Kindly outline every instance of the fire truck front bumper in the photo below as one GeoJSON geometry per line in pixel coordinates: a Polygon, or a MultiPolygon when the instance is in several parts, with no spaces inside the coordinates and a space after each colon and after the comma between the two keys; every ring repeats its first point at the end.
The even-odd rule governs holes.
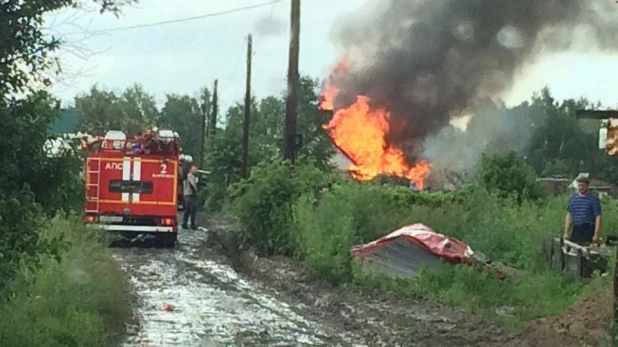
{"type": "Polygon", "coordinates": [[[121,231],[130,232],[153,233],[170,233],[178,231],[172,226],[150,226],[128,225],[123,225],[101,224],[88,224],[91,226],[98,229],[109,231],[121,231]]]}

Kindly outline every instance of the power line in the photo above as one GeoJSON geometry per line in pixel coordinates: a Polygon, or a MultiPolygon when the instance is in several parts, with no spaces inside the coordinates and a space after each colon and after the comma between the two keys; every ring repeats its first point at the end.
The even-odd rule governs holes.
{"type": "MultiPolygon", "coordinates": [[[[253,9],[267,6],[275,4],[284,1],[282,0],[275,0],[259,4],[242,7],[229,10],[205,14],[203,15],[188,17],[171,20],[129,26],[112,28],[107,29],[95,30],[89,31],[92,33],[100,33],[120,31],[144,28],[157,26],[177,23],[213,17],[235,13],[253,9]]],[[[64,35],[79,34],[83,34],[83,32],[75,32],[71,33],[67,33],[64,35]]]]}

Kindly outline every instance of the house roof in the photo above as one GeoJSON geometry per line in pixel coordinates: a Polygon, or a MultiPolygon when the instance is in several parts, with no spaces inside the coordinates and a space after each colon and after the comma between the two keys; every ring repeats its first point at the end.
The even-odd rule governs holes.
{"type": "Polygon", "coordinates": [[[537,178],[537,181],[546,182],[569,182],[570,180],[566,178],[562,177],[544,177],[540,178],[537,178]]]}
{"type": "Polygon", "coordinates": [[[330,163],[335,165],[339,170],[346,171],[348,170],[352,163],[352,161],[338,149],[337,150],[334,156],[330,159],[330,163]]]}
{"type": "Polygon", "coordinates": [[[48,126],[48,136],[53,136],[66,133],[71,133],[75,132],[77,126],[81,120],[84,116],[84,112],[80,109],[71,108],[62,110],[62,115],[53,123],[48,126]]]}
{"type": "Polygon", "coordinates": [[[615,185],[612,184],[607,182],[596,179],[591,179],[590,182],[590,188],[595,189],[611,189],[615,188],[615,185]]]}
{"type": "MultiPolygon", "coordinates": [[[[590,178],[590,183],[589,185],[590,189],[611,189],[616,188],[616,185],[597,179],[593,178],[590,178]]],[[[576,189],[577,187],[577,183],[574,179],[571,184],[570,183],[569,188],[576,189]]],[[[589,173],[580,173],[580,175],[583,175],[589,177],[589,173]]]]}

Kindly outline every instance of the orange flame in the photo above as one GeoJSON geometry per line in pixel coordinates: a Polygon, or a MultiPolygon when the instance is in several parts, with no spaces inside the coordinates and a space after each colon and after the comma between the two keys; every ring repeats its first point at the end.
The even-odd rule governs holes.
{"type": "Polygon", "coordinates": [[[339,88],[332,86],[331,87],[327,87],[322,93],[322,97],[319,103],[319,108],[326,111],[330,111],[334,110],[334,104],[333,102],[335,95],[339,92],[339,88]]]}
{"type": "MultiPolygon", "coordinates": [[[[360,95],[356,97],[356,102],[349,107],[337,110],[333,117],[323,128],[329,131],[329,135],[338,148],[352,160],[349,170],[353,177],[358,180],[370,180],[380,174],[384,174],[407,178],[415,183],[417,188],[422,190],[426,179],[430,173],[430,163],[426,161],[419,162],[412,166],[408,165],[403,151],[397,147],[387,144],[385,139],[389,131],[389,120],[391,116],[387,110],[379,108],[372,108],[368,97],[360,95]]],[[[334,110],[334,99],[339,92],[339,88],[329,83],[324,88],[319,106],[323,110],[330,111],[334,110]]],[[[342,59],[330,77],[339,77],[349,69],[349,63],[347,59],[342,59]]]]}
{"type": "Polygon", "coordinates": [[[348,108],[338,110],[328,124],[324,126],[335,143],[354,162],[349,169],[354,178],[360,180],[370,180],[382,173],[407,178],[415,182],[418,189],[423,189],[425,180],[430,172],[430,164],[426,161],[422,161],[411,167],[406,163],[404,153],[398,148],[386,145],[385,136],[389,130],[389,122],[390,115],[385,109],[371,109],[368,98],[364,96],[358,96],[356,102],[348,108]]]}
{"type": "Polygon", "coordinates": [[[350,64],[349,60],[344,56],[337,64],[335,68],[331,74],[323,91],[321,97],[319,104],[319,108],[326,111],[331,111],[335,109],[334,104],[334,100],[335,96],[339,93],[340,89],[336,86],[332,84],[332,80],[338,77],[342,76],[349,70],[350,64]]]}

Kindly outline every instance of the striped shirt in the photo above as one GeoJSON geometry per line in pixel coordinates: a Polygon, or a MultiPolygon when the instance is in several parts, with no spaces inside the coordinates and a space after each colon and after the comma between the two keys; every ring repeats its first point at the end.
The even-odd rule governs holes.
{"type": "Polygon", "coordinates": [[[591,224],[595,224],[595,217],[601,215],[601,206],[599,198],[597,196],[589,194],[585,195],[581,195],[578,193],[574,193],[569,199],[567,209],[571,213],[573,225],[591,224]]]}

